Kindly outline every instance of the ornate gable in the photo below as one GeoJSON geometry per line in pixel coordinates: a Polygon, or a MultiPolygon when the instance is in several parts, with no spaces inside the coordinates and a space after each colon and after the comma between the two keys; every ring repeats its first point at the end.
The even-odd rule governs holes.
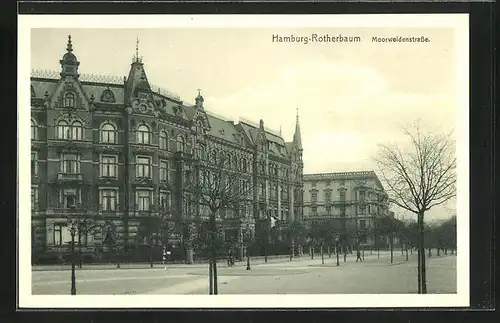
{"type": "Polygon", "coordinates": [[[55,108],[61,108],[77,110],[89,110],[89,105],[88,100],[79,81],[73,78],[67,78],[61,80],[51,100],[50,105],[55,108]]]}

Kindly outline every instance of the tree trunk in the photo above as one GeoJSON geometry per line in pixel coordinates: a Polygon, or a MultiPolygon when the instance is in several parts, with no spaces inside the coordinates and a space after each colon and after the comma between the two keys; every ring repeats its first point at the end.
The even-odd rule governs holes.
{"type": "Polygon", "coordinates": [[[216,243],[215,245],[216,239],[216,229],[215,216],[215,212],[212,212],[210,219],[211,221],[211,234],[212,238],[211,249],[213,269],[213,294],[216,295],[218,294],[217,270],[217,262],[216,243]]]}
{"type": "Polygon", "coordinates": [[[73,232],[71,232],[71,295],[76,295],[76,287],[75,268],[75,246],[74,248],[75,242],[75,233],[73,232]]]}
{"type": "Polygon", "coordinates": [[[421,278],[422,290],[422,294],[426,294],[427,293],[426,282],[426,270],[425,259],[424,238],[424,215],[422,212],[420,215],[419,213],[420,220],[419,235],[419,239],[421,243],[420,250],[421,248],[421,256],[422,254],[421,261],[421,278]]]}
{"type": "Polygon", "coordinates": [[[393,239],[394,241],[393,235],[391,232],[390,241],[390,262],[393,263],[393,256],[394,246],[393,239]]]}
{"type": "MultiPolygon", "coordinates": [[[[422,292],[422,286],[421,279],[422,281],[421,262],[422,256],[421,247],[421,243],[420,238],[419,236],[418,242],[417,261],[418,259],[417,266],[418,286],[418,294],[421,294],[422,292]]],[[[420,229],[420,220],[421,222],[420,216],[418,216],[417,223],[418,232],[420,229]]]]}
{"type": "Polygon", "coordinates": [[[209,295],[213,295],[213,269],[212,271],[213,266],[212,259],[210,259],[209,262],[209,295]]]}

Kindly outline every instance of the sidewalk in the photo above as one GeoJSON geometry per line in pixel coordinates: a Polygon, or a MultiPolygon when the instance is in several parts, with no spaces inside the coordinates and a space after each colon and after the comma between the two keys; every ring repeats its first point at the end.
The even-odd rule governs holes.
{"type": "MultiPolygon", "coordinates": [[[[120,268],[117,268],[117,263],[99,264],[88,264],[84,263],[80,269],[76,263],[75,268],[76,270],[106,270],[129,269],[163,269],[164,265],[160,262],[154,262],[151,268],[149,263],[120,263],[120,268]]],[[[32,266],[32,271],[64,271],[71,270],[71,264],[64,264],[62,265],[38,265],[32,266]]],[[[167,268],[203,268],[207,266],[209,262],[197,262],[193,264],[173,263],[167,263],[167,268]]],[[[273,263],[289,261],[289,255],[282,255],[278,256],[268,256],[268,263],[273,263]]],[[[257,257],[250,257],[251,265],[265,263],[265,259],[262,255],[257,257]]],[[[235,261],[234,266],[246,266],[247,262],[245,257],[243,261],[235,261]]],[[[223,259],[217,261],[218,266],[227,267],[227,260],[223,259]]]]}

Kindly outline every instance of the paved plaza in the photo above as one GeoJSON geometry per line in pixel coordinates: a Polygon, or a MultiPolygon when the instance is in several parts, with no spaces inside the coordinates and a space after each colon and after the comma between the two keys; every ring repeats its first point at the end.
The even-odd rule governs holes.
{"type": "MultiPolygon", "coordinates": [[[[275,259],[266,263],[261,260],[254,261],[250,271],[246,270],[246,262],[237,263],[233,268],[221,263],[218,267],[218,278],[219,294],[334,294],[417,293],[417,261],[416,252],[409,256],[409,261],[405,261],[405,256],[399,251],[394,251],[394,260],[391,265],[389,252],[385,251],[378,257],[376,252],[365,252],[365,262],[355,262],[355,255],[348,255],[346,263],[340,255],[340,266],[336,266],[336,257],[325,255],[323,265],[320,254],[313,259],[306,255],[291,261],[284,259],[275,259]]],[[[112,266],[85,266],[76,270],[76,282],[77,294],[112,295],[141,294],[208,294],[208,269],[206,264],[183,265],[170,265],[166,270],[160,265],[150,268],[146,263],[133,266],[122,265],[122,269],[117,269],[112,266]]],[[[438,256],[434,253],[433,258],[427,258],[427,283],[428,293],[456,293],[456,256],[451,254],[438,256]]],[[[32,294],[45,294],[70,295],[70,271],[67,267],[59,270],[39,267],[32,270],[32,294]]]]}

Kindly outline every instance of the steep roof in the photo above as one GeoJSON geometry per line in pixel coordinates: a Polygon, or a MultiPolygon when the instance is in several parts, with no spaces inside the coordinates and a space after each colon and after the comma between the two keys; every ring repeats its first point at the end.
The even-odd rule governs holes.
{"type": "Polygon", "coordinates": [[[207,115],[210,125],[210,129],[209,134],[215,137],[231,142],[239,144],[238,137],[240,133],[235,127],[234,122],[230,121],[224,120],[209,113],[207,115]]]}

